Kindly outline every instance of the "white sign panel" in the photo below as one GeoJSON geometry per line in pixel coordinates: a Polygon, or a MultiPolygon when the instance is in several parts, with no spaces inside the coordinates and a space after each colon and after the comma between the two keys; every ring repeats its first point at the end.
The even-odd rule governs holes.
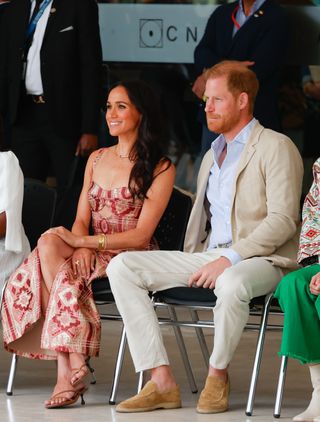
{"type": "MultiPolygon", "coordinates": [[[[193,55],[195,47],[202,37],[208,18],[217,6],[212,5],[158,4],[99,4],[99,10],[102,46],[103,46],[103,60],[109,62],[115,61],[126,62],[193,63],[193,55]]],[[[291,43],[287,63],[296,64],[320,64],[320,7],[314,6],[287,6],[286,9],[292,26],[291,43]]]]}
{"type": "Polygon", "coordinates": [[[201,39],[209,16],[217,6],[185,5],[169,5],[157,4],[153,5],[135,4],[100,4],[99,9],[101,38],[103,47],[103,61],[111,61],[188,63],[193,62],[193,52],[195,47],[201,39]]]}

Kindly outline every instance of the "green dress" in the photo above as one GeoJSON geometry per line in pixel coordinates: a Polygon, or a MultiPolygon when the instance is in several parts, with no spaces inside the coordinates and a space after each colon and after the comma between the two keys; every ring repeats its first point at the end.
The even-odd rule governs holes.
{"type": "Polygon", "coordinates": [[[320,272],[320,264],[315,264],[298,270],[288,274],[283,278],[278,287],[275,294],[279,301],[281,307],[285,314],[281,347],[279,354],[300,360],[301,363],[320,363],[320,296],[316,296],[310,293],[309,284],[312,276],[320,272]]]}
{"type": "MultiPolygon", "coordinates": [[[[281,308],[285,314],[281,348],[279,354],[297,359],[302,363],[320,363],[320,295],[318,296],[311,294],[309,286],[312,277],[316,274],[320,272],[320,264],[315,264],[300,269],[286,275],[281,281],[275,293],[275,297],[278,298],[281,308]]],[[[302,217],[302,228],[300,238],[298,257],[299,264],[303,259],[320,254],[320,157],[313,166],[314,181],[304,202],[302,217]]]]}

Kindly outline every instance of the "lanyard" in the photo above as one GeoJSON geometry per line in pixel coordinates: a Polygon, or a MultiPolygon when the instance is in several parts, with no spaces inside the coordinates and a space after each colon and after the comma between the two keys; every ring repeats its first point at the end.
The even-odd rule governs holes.
{"type": "Polygon", "coordinates": [[[44,12],[46,8],[49,4],[52,1],[50,0],[44,0],[41,5],[38,12],[37,13],[29,24],[27,30],[27,39],[32,36],[35,30],[37,24],[44,12]]]}
{"type": "Polygon", "coordinates": [[[237,28],[238,29],[240,29],[240,24],[237,22],[236,17],[235,17],[238,10],[239,9],[239,5],[237,5],[231,15],[232,20],[234,24],[237,28]]]}

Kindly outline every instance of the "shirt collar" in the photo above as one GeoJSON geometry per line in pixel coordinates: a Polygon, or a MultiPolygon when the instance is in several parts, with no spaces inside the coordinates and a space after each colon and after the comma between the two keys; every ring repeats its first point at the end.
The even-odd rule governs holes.
{"type": "MultiPolygon", "coordinates": [[[[266,0],[255,0],[250,11],[249,16],[248,14],[247,18],[254,14],[262,5],[266,0]]],[[[241,0],[239,0],[239,9],[244,16],[243,1],[241,0]]]]}
{"type": "MultiPolygon", "coordinates": [[[[236,143],[240,143],[244,145],[246,144],[253,128],[253,127],[257,121],[255,118],[252,118],[248,124],[244,127],[241,130],[229,144],[230,145],[236,143]]],[[[226,142],[225,138],[223,134],[220,134],[213,143],[212,142],[211,148],[215,156],[219,156],[223,149],[226,143],[226,142]]]]}

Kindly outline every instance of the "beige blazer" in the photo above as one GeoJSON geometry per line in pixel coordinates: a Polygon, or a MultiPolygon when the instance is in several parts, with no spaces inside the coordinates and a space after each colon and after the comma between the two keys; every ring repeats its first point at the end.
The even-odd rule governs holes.
{"type": "MultiPolygon", "coordinates": [[[[298,232],[300,217],[299,209],[303,171],[302,159],[297,149],[290,139],[284,135],[263,127],[257,121],[240,157],[233,188],[231,214],[232,236],[232,248],[244,259],[258,256],[266,258],[279,267],[290,270],[297,268],[296,258],[298,246],[298,232]]],[[[199,172],[197,184],[197,194],[188,224],[184,247],[185,252],[200,252],[206,250],[210,234],[205,231],[208,218],[205,206],[206,196],[205,196],[208,179],[213,162],[213,155],[210,149],[204,157],[199,172]]]]}

